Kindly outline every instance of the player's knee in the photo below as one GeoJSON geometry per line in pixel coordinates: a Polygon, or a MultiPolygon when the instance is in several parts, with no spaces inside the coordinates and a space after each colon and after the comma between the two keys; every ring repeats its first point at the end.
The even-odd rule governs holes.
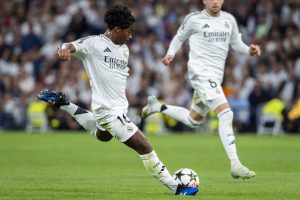
{"type": "Polygon", "coordinates": [[[188,122],[189,123],[185,124],[191,128],[196,128],[201,124],[202,120],[203,119],[196,119],[198,120],[194,119],[190,114],[188,117],[188,121],[187,119],[188,122]]]}
{"type": "Polygon", "coordinates": [[[135,150],[138,154],[143,155],[147,154],[153,151],[152,147],[151,146],[148,142],[146,138],[144,137],[143,133],[139,130],[137,130],[137,132],[131,136],[128,140],[124,142],[124,144],[135,150]]]}
{"type": "Polygon", "coordinates": [[[108,131],[103,131],[98,129],[96,135],[96,137],[99,141],[106,142],[110,141],[113,137],[108,131]]]}

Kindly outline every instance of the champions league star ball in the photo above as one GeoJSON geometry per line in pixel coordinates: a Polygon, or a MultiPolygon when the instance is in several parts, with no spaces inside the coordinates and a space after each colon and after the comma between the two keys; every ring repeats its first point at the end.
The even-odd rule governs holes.
{"type": "Polygon", "coordinates": [[[183,186],[188,187],[198,187],[199,185],[199,178],[195,171],[191,170],[193,169],[185,168],[181,168],[174,173],[173,177],[177,183],[183,186]]]}

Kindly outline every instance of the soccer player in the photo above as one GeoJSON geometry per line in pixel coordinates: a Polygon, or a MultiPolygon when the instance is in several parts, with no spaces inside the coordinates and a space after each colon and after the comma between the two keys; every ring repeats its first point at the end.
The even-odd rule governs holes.
{"type": "Polygon", "coordinates": [[[108,29],[104,34],[89,36],[70,43],[65,43],[59,48],[58,53],[59,59],[63,61],[69,61],[71,54],[81,59],[90,80],[92,91],[92,113],[77,106],[69,101],[64,93],[46,90],[41,91],[38,95],[39,99],[47,102],[67,112],[75,118],[77,122],[93,135],[94,135],[101,141],[109,141],[113,136],[123,143],[137,152],[148,172],[171,190],[175,195],[194,195],[198,192],[198,188],[184,187],[180,185],[172,178],[164,164],[160,161],[155,152],[142,133],[135,124],[131,122],[127,116],[128,102],[125,94],[126,82],[128,75],[128,65],[129,50],[125,43],[131,39],[134,28],[135,19],[132,15],[130,10],[125,6],[114,5],[105,14],[104,21],[108,24],[108,29]]]}
{"type": "Polygon", "coordinates": [[[252,44],[249,47],[242,42],[241,38],[235,18],[231,14],[221,11],[223,0],[202,0],[206,8],[199,12],[194,12],[187,15],[171,42],[166,55],[162,61],[165,65],[169,65],[173,59],[176,53],[186,39],[189,39],[190,53],[189,51],[188,71],[189,79],[194,90],[192,104],[190,110],[181,107],[170,105],[160,104],[154,96],[148,97],[148,104],[143,109],[142,117],[146,117],[156,112],[160,112],[174,118],[188,126],[194,128],[198,126],[207,114],[209,110],[213,110],[216,114],[219,120],[219,125],[218,132],[226,152],[231,164],[231,175],[235,178],[247,179],[256,176],[255,172],[250,170],[241,163],[238,157],[236,147],[236,143],[232,125],[233,117],[233,113],[222,89],[221,84],[223,79],[225,62],[230,46],[239,53],[254,56],[260,56],[261,51],[259,46],[252,44]]]}

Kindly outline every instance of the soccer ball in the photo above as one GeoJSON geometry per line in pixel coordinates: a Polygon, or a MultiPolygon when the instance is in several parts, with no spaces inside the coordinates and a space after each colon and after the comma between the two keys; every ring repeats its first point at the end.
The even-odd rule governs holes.
{"type": "Polygon", "coordinates": [[[188,187],[198,187],[199,185],[199,178],[195,171],[191,170],[193,169],[185,168],[181,168],[174,173],[173,177],[177,183],[183,186],[188,187]]]}

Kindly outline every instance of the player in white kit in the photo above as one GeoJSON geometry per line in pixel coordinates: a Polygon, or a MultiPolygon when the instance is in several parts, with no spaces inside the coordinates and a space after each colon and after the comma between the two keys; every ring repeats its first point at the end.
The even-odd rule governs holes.
{"type": "Polygon", "coordinates": [[[162,61],[165,65],[169,65],[178,50],[186,39],[189,39],[189,44],[190,48],[188,64],[188,71],[189,79],[194,90],[190,111],[184,108],[170,105],[161,105],[154,96],[148,97],[148,105],[143,108],[143,117],[146,117],[156,112],[160,112],[170,116],[190,127],[194,128],[200,125],[201,121],[205,117],[209,110],[213,110],[217,114],[219,121],[219,135],[231,164],[231,175],[235,178],[241,178],[246,179],[256,176],[255,172],[242,165],[238,157],[236,148],[234,132],[232,127],[233,113],[222,89],[221,84],[223,79],[225,62],[230,46],[236,51],[243,54],[260,56],[261,52],[259,46],[252,44],[249,47],[242,42],[241,38],[235,18],[231,14],[221,11],[223,0],[202,0],[206,8],[199,12],[194,12],[186,16],[183,22],[171,42],[166,55],[162,61]]]}
{"type": "Polygon", "coordinates": [[[180,185],[172,178],[164,164],[160,161],[155,152],[142,133],[135,124],[130,121],[127,116],[128,102],[125,95],[126,83],[128,75],[128,65],[129,50],[125,43],[132,38],[135,20],[130,11],[126,6],[116,6],[109,9],[105,14],[104,21],[108,24],[108,29],[104,34],[86,37],[70,43],[63,44],[58,51],[59,60],[66,61],[70,60],[71,54],[81,59],[90,80],[90,84],[92,89],[92,109],[93,113],[83,109],[72,103],[68,99],[63,93],[54,91],[44,90],[38,94],[38,98],[60,108],[73,116],[84,128],[101,141],[109,141],[113,136],[123,143],[137,152],[148,172],[171,190],[175,195],[194,195],[198,192],[198,188],[186,187],[180,185]]]}

